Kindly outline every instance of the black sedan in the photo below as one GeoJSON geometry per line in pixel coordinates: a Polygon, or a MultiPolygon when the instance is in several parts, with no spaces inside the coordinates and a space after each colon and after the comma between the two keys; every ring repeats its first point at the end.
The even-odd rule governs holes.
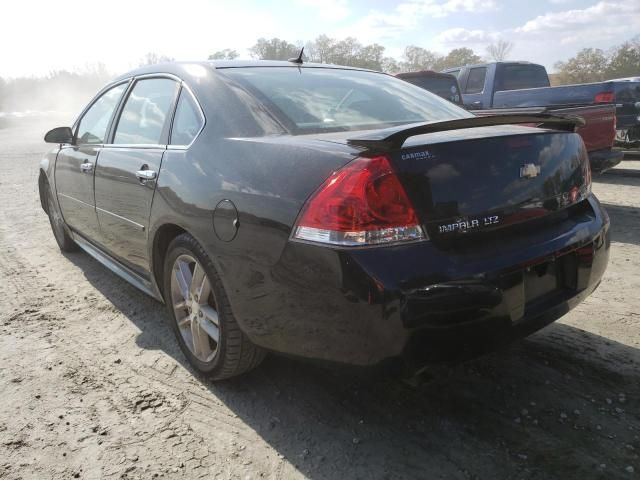
{"type": "Polygon", "coordinates": [[[130,283],[166,304],[179,344],[195,369],[215,379],[229,378],[257,366],[267,351],[365,367],[398,357],[414,368],[431,361],[472,356],[533,332],[568,312],[598,286],[609,259],[609,218],[591,191],[590,173],[584,144],[574,130],[580,119],[540,115],[517,115],[480,118],[418,87],[385,74],[344,67],[282,62],[201,62],[148,66],[121,76],[97,94],[72,126],[50,130],[44,140],[58,145],[42,160],[38,189],[57,241],[63,252],[81,248],[130,283]]]}

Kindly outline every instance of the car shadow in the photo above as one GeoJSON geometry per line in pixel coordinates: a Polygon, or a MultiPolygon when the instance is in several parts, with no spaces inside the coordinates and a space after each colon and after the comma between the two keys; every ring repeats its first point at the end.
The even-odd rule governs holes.
{"type": "MultiPolygon", "coordinates": [[[[435,367],[409,383],[382,371],[347,372],[272,355],[255,371],[236,379],[214,384],[204,379],[199,380],[217,400],[222,402],[304,476],[311,479],[378,478],[627,478],[626,465],[638,465],[637,452],[640,447],[640,349],[561,323],[557,323],[503,350],[464,364],[435,367]]],[[[140,330],[136,342],[140,348],[163,351],[193,373],[174,338],[163,305],[141,293],[85,254],[71,254],[66,257],[83,271],[88,281],[140,330]]]]}
{"type": "Polygon", "coordinates": [[[632,244],[636,245],[640,245],[640,208],[624,205],[605,203],[602,204],[609,215],[611,220],[611,238],[613,242],[632,244]]]}
{"type": "Polygon", "coordinates": [[[616,167],[601,174],[594,174],[592,178],[595,183],[599,183],[617,185],[640,186],[640,170],[628,168],[620,168],[616,167]]]}

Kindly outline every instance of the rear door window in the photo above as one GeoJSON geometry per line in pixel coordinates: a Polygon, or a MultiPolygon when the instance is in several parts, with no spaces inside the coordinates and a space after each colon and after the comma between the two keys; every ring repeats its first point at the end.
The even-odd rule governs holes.
{"type": "Polygon", "coordinates": [[[512,65],[502,65],[498,74],[497,91],[501,91],[521,89],[545,87],[549,87],[549,80],[545,68],[539,65],[514,64],[512,65]]]}
{"type": "Polygon", "coordinates": [[[484,89],[485,80],[487,68],[485,67],[477,67],[470,70],[467,82],[465,89],[465,93],[468,94],[482,93],[484,89]]]}
{"type": "Polygon", "coordinates": [[[171,134],[170,144],[185,146],[190,144],[195,138],[200,131],[204,123],[201,112],[192,96],[188,90],[182,89],[176,110],[175,117],[173,123],[171,134]]]}
{"type": "Polygon", "coordinates": [[[166,135],[168,120],[178,89],[179,84],[175,80],[164,78],[152,78],[137,81],[130,93],[120,115],[113,142],[115,144],[154,145],[162,144],[166,135]]]}
{"type": "Polygon", "coordinates": [[[76,144],[104,144],[108,126],[114,111],[126,87],[126,84],[120,84],[110,89],[97,99],[85,113],[79,123],[76,136],[76,144]]]}

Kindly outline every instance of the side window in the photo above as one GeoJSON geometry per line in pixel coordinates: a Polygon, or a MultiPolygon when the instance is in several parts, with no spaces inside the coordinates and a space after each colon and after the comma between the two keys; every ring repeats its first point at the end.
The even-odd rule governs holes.
{"type": "Polygon", "coordinates": [[[189,145],[199,132],[203,125],[203,121],[201,113],[192,96],[186,89],[182,89],[178,103],[172,128],[170,145],[189,145]]]}
{"type": "Polygon", "coordinates": [[[137,81],[130,93],[122,110],[115,133],[113,144],[145,144],[156,145],[161,143],[165,124],[176,95],[178,84],[174,80],[163,78],[152,78],[137,81]]]}
{"type": "Polygon", "coordinates": [[[76,138],[76,144],[101,144],[105,142],[105,138],[110,119],[126,87],[125,83],[112,88],[106,92],[97,100],[93,104],[85,113],[79,123],[76,138]]]}
{"type": "Polygon", "coordinates": [[[480,93],[484,90],[484,86],[486,74],[486,67],[481,67],[477,68],[473,68],[470,70],[467,82],[464,93],[471,94],[476,93],[480,93]]]}

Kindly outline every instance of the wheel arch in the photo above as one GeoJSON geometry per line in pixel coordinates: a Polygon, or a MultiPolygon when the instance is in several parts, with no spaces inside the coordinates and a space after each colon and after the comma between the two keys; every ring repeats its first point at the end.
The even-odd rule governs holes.
{"type": "Polygon", "coordinates": [[[46,192],[45,188],[50,183],[44,170],[41,168],[39,171],[38,185],[40,201],[42,209],[48,214],[48,203],[46,197],[46,192]]]}
{"type": "Polygon", "coordinates": [[[170,223],[166,223],[157,228],[154,235],[152,245],[152,274],[159,292],[165,301],[163,288],[164,266],[164,262],[168,247],[174,238],[184,233],[189,233],[186,229],[176,224],[170,223]]]}

